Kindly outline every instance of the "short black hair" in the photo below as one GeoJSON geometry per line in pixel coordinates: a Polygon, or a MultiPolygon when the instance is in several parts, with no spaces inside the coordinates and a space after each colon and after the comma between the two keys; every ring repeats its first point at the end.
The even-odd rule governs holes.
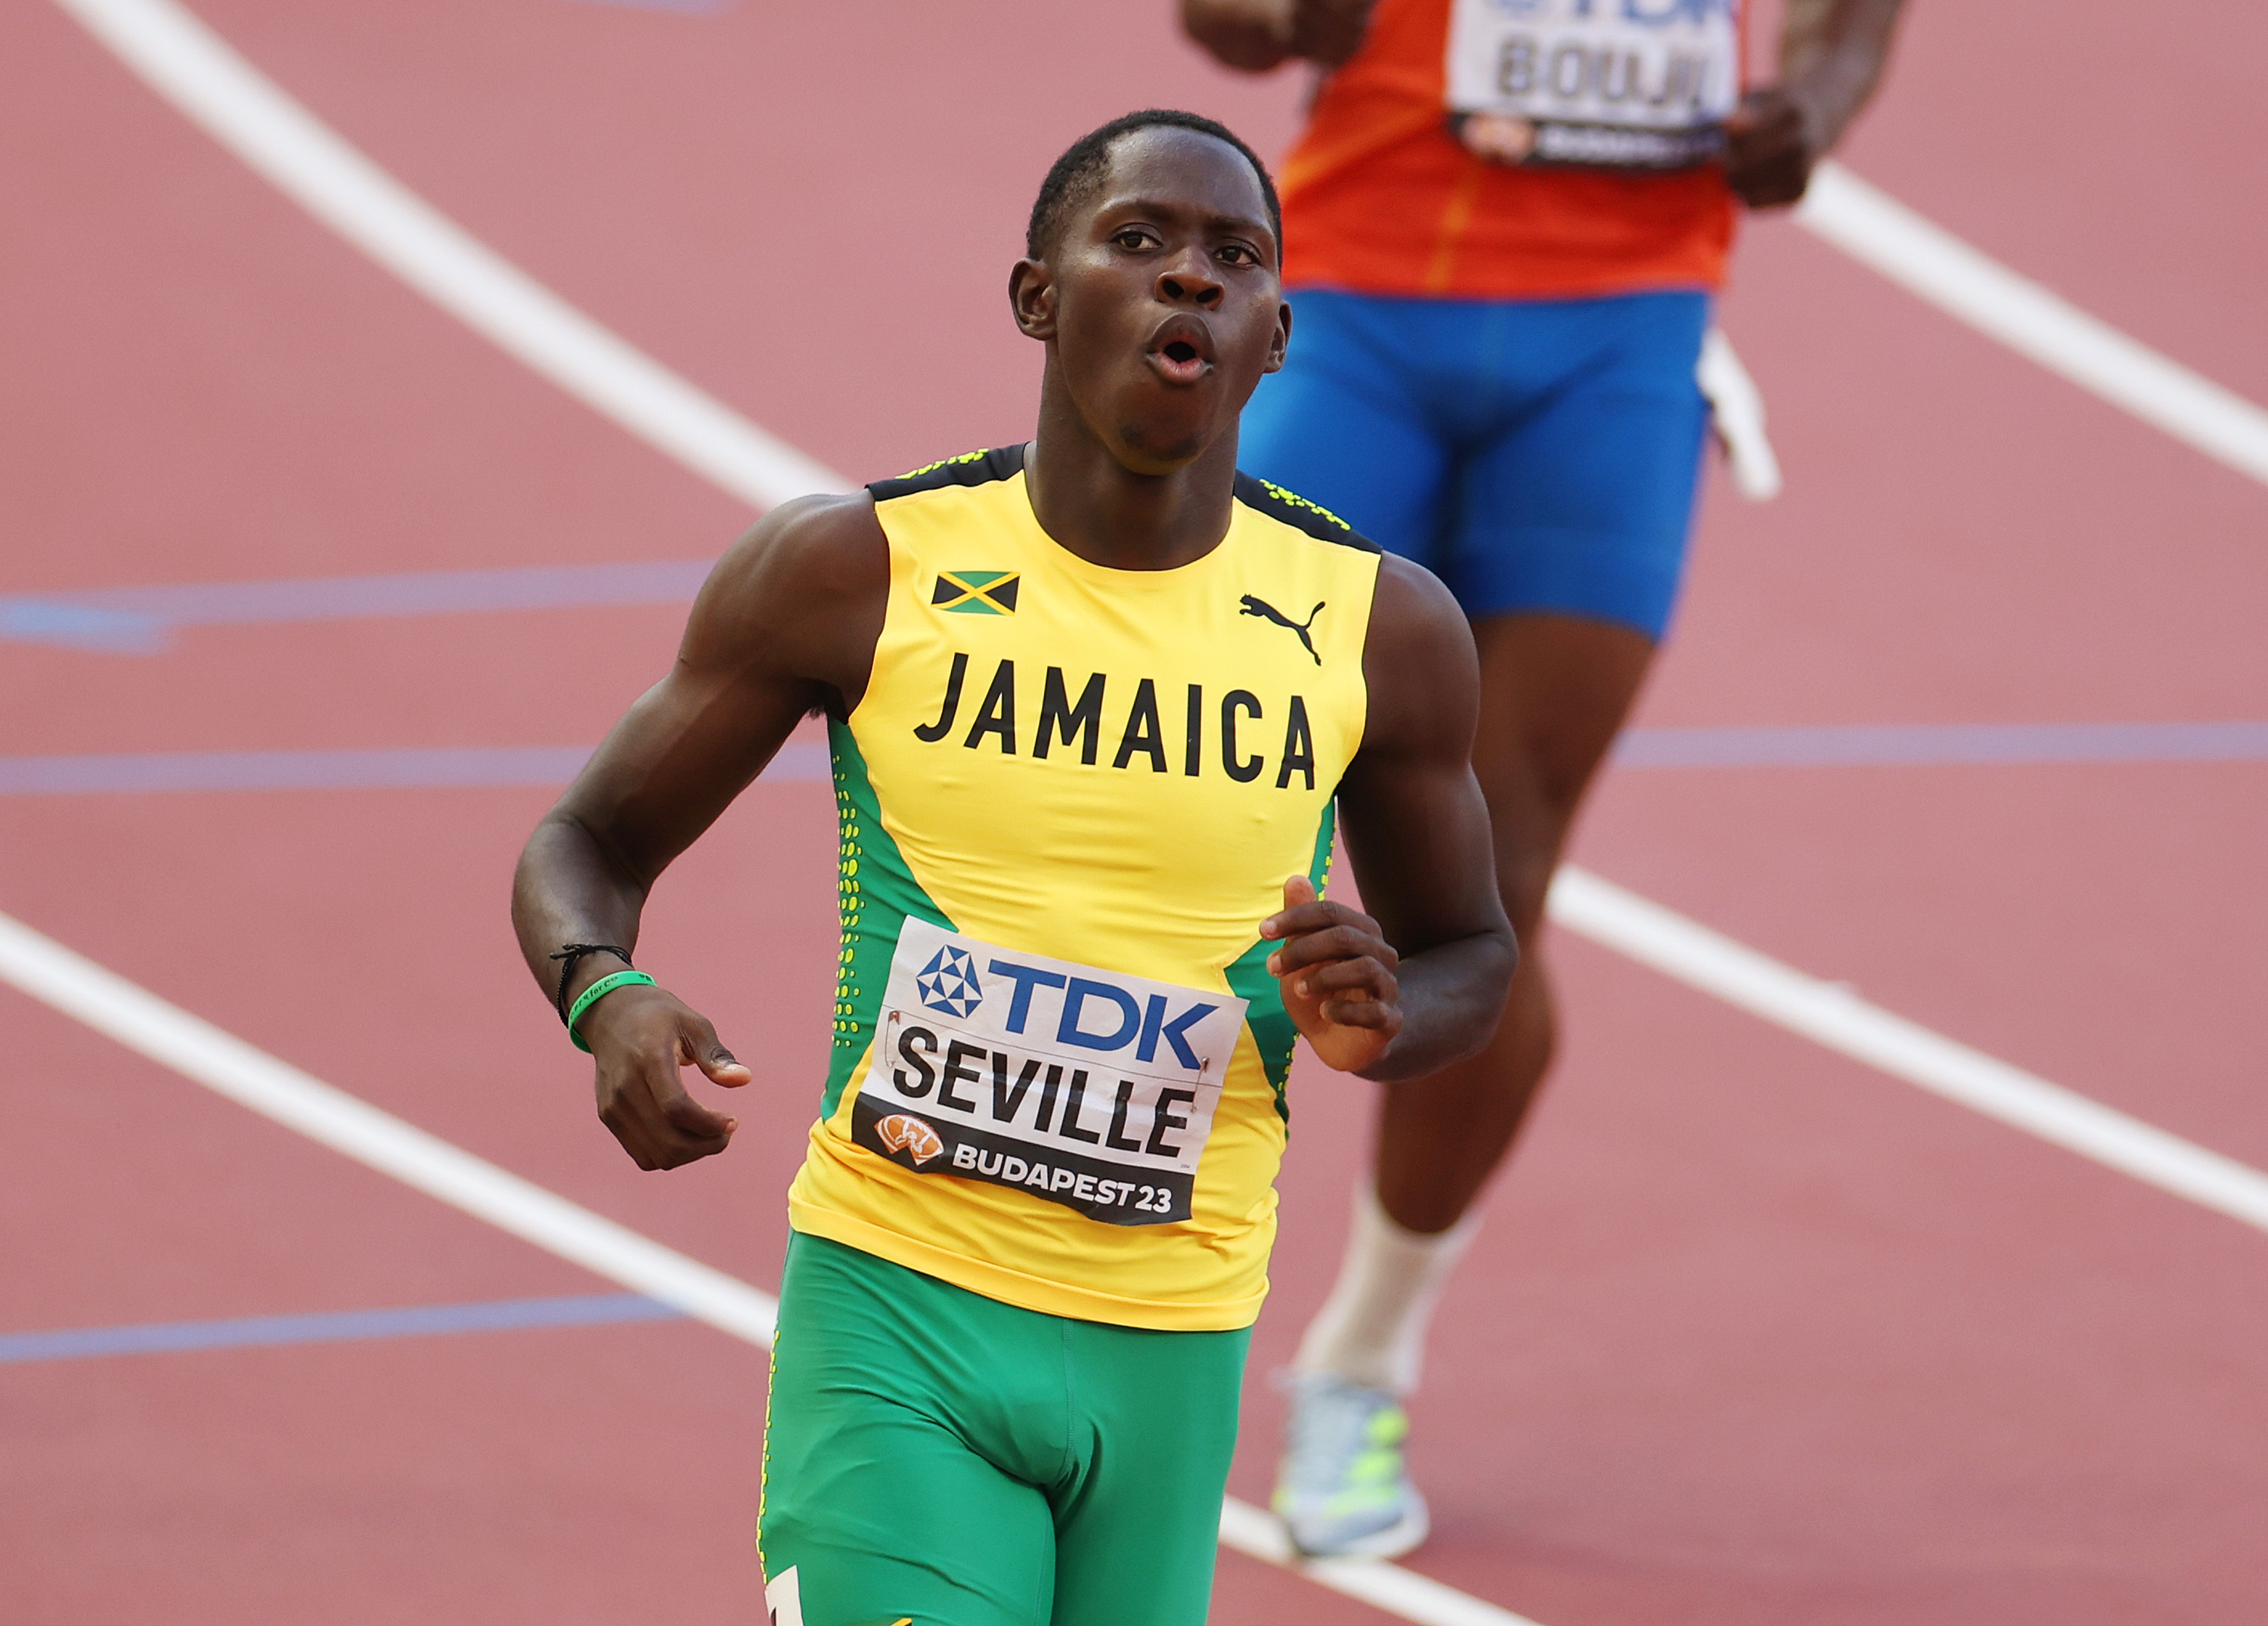
{"type": "Polygon", "coordinates": [[[1054,162],[1042,182],[1028,219],[1026,246],[1027,257],[1040,260],[1053,245],[1071,212],[1099,186],[1108,173],[1112,146],[1122,137],[1148,129],[1174,129],[1189,130],[1222,141],[1238,151],[1252,167],[1263,194],[1270,225],[1281,245],[1282,232],[1281,206],[1276,188],[1264,163],[1249,145],[1217,121],[1185,111],[1150,108],[1124,114],[1081,136],[1054,162]]]}

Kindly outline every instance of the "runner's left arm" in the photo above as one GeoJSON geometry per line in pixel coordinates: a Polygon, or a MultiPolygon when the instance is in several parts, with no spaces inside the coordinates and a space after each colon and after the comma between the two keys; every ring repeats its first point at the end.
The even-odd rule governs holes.
{"type": "Polygon", "coordinates": [[[1326,1064],[1382,1082],[1422,1077],[1479,1051],[1493,1035],[1519,951],[1498,893],[1490,818],[1470,762],[1479,706],[1478,660],[1466,617],[1440,582],[1420,568],[1389,555],[1382,560],[1363,663],[1369,700],[1363,743],[1337,790],[1341,827],[1368,914],[1343,902],[1316,901],[1304,876],[1286,883],[1286,909],[1263,923],[1263,936],[1284,941],[1270,960],[1296,1026],[1326,1064]]]}

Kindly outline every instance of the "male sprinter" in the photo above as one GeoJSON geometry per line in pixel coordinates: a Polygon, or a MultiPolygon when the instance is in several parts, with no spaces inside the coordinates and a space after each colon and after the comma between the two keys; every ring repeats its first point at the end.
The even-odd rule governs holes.
{"type": "Polygon", "coordinates": [[[1285,372],[1259,390],[1244,422],[1243,467],[1328,505],[1383,545],[1438,570],[1473,620],[1484,691],[1475,759],[1493,817],[1499,886],[1525,953],[1501,1028],[1488,1050],[1434,1078],[1392,1085],[1382,1095],[1373,1181],[1359,1191],[1343,1272],[1294,1358],[1292,1410],[1277,1503],[1296,1543],[1310,1553],[1396,1555],[1424,1539],[1427,1513],[1402,1463],[1403,1401],[1416,1387],[1426,1321],[1475,1223],[1470,1205],[1511,1144],[1555,1048],[1555,1013],[1535,940],[1548,885],[1582,795],[1628,713],[1668,622],[1683,566],[1707,416],[1695,376],[1740,199],[1753,206],[1790,203],[1880,78],[1899,0],[1787,0],[1778,85],[1742,94],[1739,0],[1180,0],[1188,31],[1229,65],[1260,70],[1300,55],[1328,70],[1285,170],[1286,269],[1302,337],[1285,372]]]}
{"type": "Polygon", "coordinates": [[[668,1168],[725,1149],[735,1127],[680,1086],[684,1064],[727,1086],[750,1079],[705,1019],[626,967],[646,892],[814,707],[828,716],[839,815],[842,943],[833,1063],[791,1206],[758,1544],[779,1626],[1198,1626],[1204,1619],[1248,1333],[1264,1294],[1294,1029],[1328,1065],[1387,1081],[1433,1074],[1484,1045],[1500,1012],[1515,953],[1493,882],[1486,809],[1468,761],[1479,695],[1473,643],[1454,600],[1425,570],[1380,553],[1314,504],[1236,472],[1238,414],[1292,332],[1278,276],[1278,208],[1260,160],[1217,123],[1152,111],[1112,122],[1073,145],[1046,176],[1009,289],[1017,324],[1046,349],[1036,438],[775,511],[724,559],[697,600],[674,671],[634,706],[526,848],[514,910],[528,965],[596,1057],[600,1114],[642,1168],[668,1168]],[[1319,900],[1336,805],[1371,915],[1319,900]]]}

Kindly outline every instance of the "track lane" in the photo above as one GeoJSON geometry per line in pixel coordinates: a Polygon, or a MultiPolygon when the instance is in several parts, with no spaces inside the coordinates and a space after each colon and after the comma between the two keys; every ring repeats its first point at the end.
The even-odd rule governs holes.
{"type": "Polygon", "coordinates": [[[44,157],[7,166],[11,204],[41,222],[39,232],[9,235],[0,334],[17,377],[39,387],[5,392],[0,453],[12,524],[8,591],[219,579],[713,555],[746,524],[746,509],[682,474],[469,334],[326,232],[145,91],[57,7],[12,7],[0,23],[0,127],[11,152],[44,157]]]}
{"type": "MultiPolygon", "coordinates": [[[[1815,703],[1822,705],[1816,721],[1875,716],[1886,720],[1910,720],[1916,716],[1991,720],[1997,716],[2117,715],[2090,706],[2061,712],[2032,707],[1997,710],[2009,695],[2029,695],[2028,683],[2065,700],[2129,699],[2139,691],[2145,700],[2163,698],[2161,689],[2227,705],[2250,697],[2225,629],[2233,629],[2243,621],[2238,611],[2255,585],[2241,570],[2218,575],[2202,572],[2171,585],[2154,576],[2139,584],[2146,610],[2137,634],[2131,612],[2138,585],[2132,572],[2110,568],[2120,560],[2119,547],[2155,533],[2134,522],[2132,515],[2145,512],[2144,506],[2121,499],[2119,482],[2112,478],[2122,467],[2129,470],[2124,489],[2147,494],[2154,500],[2188,504],[2187,475],[2176,467],[2176,458],[2154,467],[2146,452],[2124,461],[2135,443],[2122,438],[2127,431],[2061,433],[2047,438],[2065,459],[2102,471],[2101,482],[2081,482],[2070,492],[2059,489],[2042,497],[2034,485],[2053,479],[2065,465],[2051,457],[2014,467],[1989,457],[1965,455],[1967,447],[1999,445],[2008,424],[2054,422],[2054,411],[2015,385],[2012,394],[1991,366],[1972,366],[1973,357],[1957,344],[1915,352],[1896,341],[1918,335],[1926,323],[1917,323],[1911,333],[1896,328],[1881,355],[1867,349],[1855,369],[1844,365],[1846,350],[1828,347],[1794,359],[1801,364],[1764,380],[1772,393],[1776,427],[1808,423],[1823,429],[1848,426],[1856,414],[1865,433],[1821,436],[1821,449],[1830,455],[1810,464],[1814,494],[1831,500],[1808,509],[1773,540],[1788,543],[1770,559],[1731,578],[1712,607],[1697,598],[1683,632],[1684,650],[1725,648],[1728,626],[1725,610],[1754,607],[1763,634],[1741,651],[1748,664],[1718,674],[1732,680],[1712,688],[1679,676],[1675,658],[1662,690],[1665,701],[1694,706],[1689,720],[1811,720],[1796,708],[1815,703]],[[1846,382],[1853,377],[1872,380],[1869,388],[1895,401],[1924,402],[1924,408],[1943,417],[1943,398],[1955,395],[1964,415],[1946,423],[1942,438],[1917,431],[1894,413],[1882,421],[1897,432],[1882,437],[1853,402],[1846,382]],[[1883,480],[1876,460],[1887,457],[1897,470],[1937,467],[1948,457],[1957,474],[1942,510],[1902,506],[1912,500],[1911,482],[1903,476],[1883,480]],[[1959,548],[1915,553],[1918,540],[1933,544],[1942,533],[1977,553],[2012,548],[2023,556],[2026,569],[1984,578],[1986,592],[1976,592],[1977,572],[1966,569],[1959,548]],[[1775,600],[1767,576],[1790,573],[1792,562],[1821,559],[1822,539],[1842,549],[1830,555],[1835,570],[1804,572],[1803,590],[1775,600]],[[2043,559],[2062,565],[2076,539],[2107,565],[2063,579],[2042,573],[2043,559]],[[2147,660],[2114,673],[2092,652],[2117,647],[2120,636],[2147,651],[2147,660]],[[2004,515],[1989,508],[2003,482],[2027,494],[2023,505],[2008,504],[2004,515]],[[1934,672],[1910,658],[1911,650],[1925,647],[1937,661],[1949,647],[1960,658],[1934,672]],[[2046,659],[2038,646],[2051,620],[2075,629],[2061,644],[2047,639],[2046,659]],[[1903,370],[1894,351],[1942,358],[1927,366],[1903,370]],[[1975,517],[1962,504],[1985,499],[1988,520],[2007,519],[1962,529],[1975,517]],[[1834,613],[1807,622],[1782,612],[1814,608],[1821,596],[1834,613]],[[2021,645],[2011,648],[2009,628],[2021,629],[2021,645]],[[1855,580],[1828,578],[1855,565],[1855,580]],[[1926,705],[1905,703],[1916,695],[1924,696],[1926,705]],[[2048,583],[2049,601],[2042,603],[2042,581],[2048,583]],[[1962,607],[1958,615],[1947,609],[1948,600],[1962,607]],[[1948,390],[1948,380],[1959,380],[1958,390],[1948,390]],[[1912,584],[1926,583],[1930,591],[1917,591],[1912,584]]],[[[1797,1518],[1786,1526],[1789,1542],[1808,1556],[1791,1565],[1784,1550],[1768,1550],[1739,1578],[1740,1602],[1750,1611],[1743,1618],[1768,1617],[1773,1609],[1813,1611],[1801,1618],[1821,1619],[1823,1608],[1833,1619],[1867,1617],[1867,1588],[1913,1584],[1911,1571],[1885,1579],[1859,1565],[1877,1562],[1871,1554],[1855,1556],[1827,1541],[1817,1552],[1812,1549],[1825,1534],[1797,1518]],[[1854,1566],[1837,1587],[1838,1565],[1854,1566]]],[[[493,117],[482,121],[482,99],[529,65],[490,61],[464,64],[445,50],[430,51],[422,59],[405,48],[388,57],[336,53],[335,40],[320,27],[261,8],[261,17],[282,21],[291,46],[329,64],[327,71],[357,80],[366,65],[382,63],[389,84],[374,74],[356,92],[382,104],[412,86],[431,91],[417,76],[438,70],[461,81],[454,84],[460,98],[451,116],[462,117],[460,131],[493,138],[499,128],[493,117]]],[[[1964,941],[1964,934],[2006,897],[1986,885],[2003,855],[1981,842],[1954,848],[1954,859],[1918,905],[1884,886],[1892,907],[1907,909],[1920,943],[1964,941]]],[[[2212,1617],[2218,1606],[2228,1618],[2244,1618],[2230,1606],[2226,1593],[2213,1593],[2211,1566],[2217,1562],[2208,1540],[2199,1549],[2176,1554],[2160,1542],[2145,1553],[2123,1547],[2109,1549],[2130,1566],[2126,1574],[2097,1575],[2111,1600],[2177,1596],[2195,1612],[2212,1617]],[[2171,1559],[2201,1560],[2205,1580],[2181,1580],[2171,1559]],[[2140,1584],[2146,1590],[2137,1594],[2132,1589],[2140,1584]]],[[[594,272],[623,276],[632,295],[624,306],[665,311],[671,320],[699,321],[698,305],[649,298],[650,284],[641,284],[637,272],[666,258],[667,234],[641,239],[612,232],[606,185],[592,185],[578,201],[589,252],[572,256],[594,272]],[[598,240],[641,244],[637,254],[598,240]]],[[[1994,1568],[1992,1554],[1957,1549],[1943,1571],[1951,1616],[1994,1600],[2005,1609],[2045,1597],[2039,1587],[2055,1583],[2039,1575],[2037,1565],[1994,1568]]],[[[1569,1605],[1587,1611],[1617,1585],[1629,1585],[1626,1571],[1654,1550],[1643,1540],[1630,1541],[1610,1519],[1607,1527],[1585,1526],[1589,1551],[1605,1552],[1605,1560],[1571,1566],[1569,1605]]],[[[1886,327],[1896,327],[1887,307],[1872,304],[1864,281],[1838,288],[1831,272],[1798,261],[1791,298],[1775,312],[1776,319],[1794,318],[1800,323],[1808,313],[1863,309],[1886,327]]],[[[1663,850],[1665,841],[1681,855],[1681,868],[1665,885],[1675,897],[1698,896],[1697,891],[1675,892],[1717,873],[1717,858],[1704,844],[1677,849],[1674,835],[1684,828],[1688,808],[1681,802],[1637,810],[1647,815],[1642,828],[1633,824],[1645,852],[1663,850]]],[[[624,163],[642,177],[674,162],[690,173],[703,149],[676,139],[667,108],[633,98],[609,110],[623,122],[666,131],[652,146],[632,152],[624,163]]],[[[1781,863],[1800,873],[1852,861],[1848,825],[1791,820],[1778,831],[1781,863]]],[[[2209,546],[2229,526],[2228,516],[2252,512],[2240,506],[2216,507],[2220,499],[2176,510],[2169,524],[2184,542],[2205,537],[2209,546]]],[[[1456,1439],[1468,1438],[1462,1420],[1468,1417],[1476,1394],[1502,1383],[1505,1375],[1491,1368],[1473,1380],[1442,1380],[1435,1395],[1458,1421],[1456,1439]]],[[[405,823],[399,815],[357,832],[366,845],[414,834],[453,828],[453,811],[427,811],[405,823]]],[[[1878,922],[1881,916],[1852,911],[1837,921],[1806,916],[1807,928],[1822,933],[1822,952],[1838,951],[1863,941],[1861,923],[1878,922]]],[[[1626,1022],[1633,1011],[1644,1011],[1661,997],[1652,984],[1640,989],[1609,986],[1593,1022],[1626,1022]]],[[[1684,1592],[1705,1591],[1716,1583],[1708,1575],[1695,1571],[1639,1581],[1635,1589],[1646,1593],[1653,1586],[1651,1608],[1673,1608],[1684,1592]]],[[[1661,1056],[1641,1076],[1690,1080],[1696,1070],[1689,1036],[1666,1038],[1661,1056]]],[[[986,359],[950,375],[965,381],[981,372],[984,389],[999,389],[1002,401],[1021,400],[1013,369],[1023,364],[1020,356],[996,375],[986,359]]],[[[1501,1554],[1504,1524],[1492,1522],[1473,1539],[1481,1547],[1496,1546],[1497,1553],[1445,1548],[1442,1563],[1488,1563],[1501,1554]]],[[[939,442],[929,431],[954,436],[954,441],[1002,438],[997,434],[962,434],[943,418],[914,425],[927,438],[896,461],[909,461],[933,453],[939,442]]],[[[1499,1436],[1518,1450],[1523,1436],[1550,1415],[1557,1396],[1535,1395],[1532,1403],[1499,1436]]],[[[225,895],[221,882],[252,878],[254,896],[264,872],[248,841],[245,857],[219,865],[210,878],[225,895]]],[[[1620,1473],[1596,1484],[1597,1505],[1584,1517],[1628,1511],[1627,1481],[1620,1473]]],[[[2030,1023],[2021,1012],[2007,1012],[2014,1054],[2032,1055],[2025,1047],[2055,1025],[2047,1021],[2030,1023]]],[[[1774,1520],[1801,1510],[1747,1501],[1748,1488],[1730,1505],[1753,1515],[1757,1528],[1778,1528],[1774,1520]]],[[[745,915],[720,909],[705,940],[719,944],[746,933],[745,915]]],[[[1321,1196],[1310,1211],[1319,1230],[1336,1230],[1343,1185],[1321,1196]]],[[[1704,1450],[1697,1457],[1702,1465],[1684,1485],[1688,1494],[1699,1485],[1713,1492],[1719,1482],[1721,1464],[1704,1450]]],[[[2030,1540],[2049,1563],[2072,1561],[2039,1533],[2007,1532],[2017,1544],[2030,1540]]],[[[130,939],[132,887],[122,885],[113,895],[122,918],[115,929],[130,939]]],[[[593,119],[588,128],[587,144],[593,148],[620,136],[611,120],[593,119]]],[[[1305,1267],[1294,1248],[1287,1248],[1284,1272],[1289,1305],[1292,1279],[1304,1269],[1310,1277],[1317,1267],[1312,1260],[1305,1267]]],[[[2211,705],[2142,708],[2139,715],[2214,715],[2211,705]]],[[[1769,1071],[1783,1068],[1785,1052],[1769,1048],[1740,1063],[1769,1071]]],[[[784,376],[799,386],[818,375],[822,387],[836,386],[825,376],[823,362],[784,376]]],[[[1587,1415],[1577,1431],[1596,1443],[1589,1431],[1616,1416],[1611,1406],[1587,1415]]],[[[477,865],[468,865],[455,882],[471,900],[482,884],[477,865]]],[[[2200,1328],[2191,1339],[2197,1350],[2218,1350],[2221,1329],[2200,1328]]],[[[244,480],[246,491],[258,489],[261,469],[248,460],[230,478],[244,480]]],[[[386,673],[398,681],[419,665],[426,651],[404,651],[397,673],[386,673]]],[[[2224,826],[2205,820],[2195,833],[2198,842],[2225,841],[2224,826]]],[[[476,908],[464,916],[469,943],[485,928],[486,916],[476,908]]],[[[929,364],[937,358],[909,351],[919,367],[908,364],[910,376],[939,376],[929,364]]],[[[935,410],[935,402],[901,399],[891,409],[904,413],[935,410]]],[[[1887,1496],[1918,1500],[1933,1487],[1893,1486],[1887,1496]]],[[[2018,1437],[2029,1442],[2031,1428],[2059,1426],[2058,1418],[2034,1415],[2018,1437]]],[[[556,133],[556,121],[516,120],[512,128],[556,133]]],[[[2042,1359],[2062,1359],[2056,1339],[2042,1339],[2036,1344],[2042,1359]]],[[[513,197],[526,194],[499,186],[490,202],[515,207],[513,197]]],[[[147,703],[153,689],[143,689],[142,709],[153,721],[169,707],[147,703]]],[[[1536,1220],[1498,1232],[1516,1240],[1534,1233],[1536,1220]]],[[[2231,1485],[2227,1505],[2246,1508],[2244,1484],[2231,1485]]],[[[401,937],[388,937],[387,945],[416,953],[422,945],[401,937]]],[[[1987,1225],[1999,1210],[1991,1202],[1976,1210],[1976,1224],[1987,1225]]],[[[1625,1456],[1616,1460],[1628,1474],[1643,1477],[1644,1464],[1625,1456]]],[[[1476,1471],[1494,1475],[1513,1466],[1497,1459],[1483,1462],[1476,1471]]],[[[1893,807],[1884,809],[1884,825],[1894,835],[1903,833],[1893,807]]],[[[2127,1465],[2154,1471],[2159,1459],[2145,1453],[2127,1465]]],[[[1550,1166],[1548,1148],[1540,1137],[1530,1161],[1550,1166]]],[[[335,863],[365,861],[366,850],[350,847],[335,863]]],[[[553,185],[564,188],[577,172],[563,166],[553,185]]],[[[383,1046],[388,1036],[381,1026],[366,1027],[372,1041],[383,1046]]],[[[946,210],[924,217],[923,224],[935,230],[946,218],[946,210]]],[[[1712,540],[1714,567],[1721,570],[1725,548],[1712,540]]],[[[401,35],[411,37],[421,18],[407,17],[401,35]]],[[[991,256],[985,260],[984,297],[990,298],[991,256]]],[[[2053,955],[2041,960],[2041,975],[2055,975],[2053,955]]],[[[1886,1345],[1894,1353],[1902,1349],[1914,1359],[1911,1341],[1886,1345]]],[[[1317,1137],[1303,1126],[1302,1156],[1317,1137]]],[[[1712,558],[1705,555],[1703,583],[1712,580],[1712,558]]],[[[1759,865],[1762,885],[1769,891],[1774,876],[1759,865]]],[[[542,154],[526,164],[528,172],[543,172],[542,154]]],[[[1747,327],[1737,327],[1745,351],[1752,348],[1747,327]]],[[[152,975],[173,975],[170,964],[153,963],[152,975]]],[[[693,197],[698,188],[688,181],[675,195],[693,197]]],[[[2238,704],[2220,715],[2257,715],[2238,704]]],[[[838,342],[845,330],[829,327],[822,337],[838,342]]],[[[812,171],[812,185],[823,185],[824,168],[812,171]]],[[[388,895],[381,892],[372,901],[383,914],[388,895]]],[[[1351,1166],[1352,1130],[1346,1133],[1346,1165],[1351,1166]]],[[[181,861],[194,865],[195,849],[180,850],[181,861]]],[[[1577,998],[1590,1000],[1589,984],[1578,986],[1577,998]]],[[[1510,1475],[1490,1480],[1499,1490],[1511,1483],[1510,1475]]],[[[1884,1335],[1869,1325],[1859,1341],[1884,1335]]],[[[277,966],[289,977],[301,975],[294,967],[277,966]]],[[[1563,1093],[1583,1077],[1572,1072],[1563,1093]]],[[[447,103],[446,95],[435,95],[429,106],[447,103]]],[[[1805,963],[1832,964],[1832,958],[1810,959],[1805,963]]],[[[725,1215],[722,1223],[744,1224],[746,1220],[725,1215]]],[[[1681,1216],[1665,1216],[1665,1223],[1675,1226],[1681,1216]]],[[[158,685],[171,679],[170,671],[158,675],[158,685]]],[[[704,349],[703,355],[726,353],[722,349],[704,349]]],[[[1794,465],[1801,490],[1802,465],[1794,465]]],[[[477,676],[477,661],[464,669],[477,676]]],[[[619,556],[619,549],[593,556],[619,556]]],[[[98,893],[112,884],[98,879],[98,893]]],[[[64,894],[68,908],[79,901],[64,894]]],[[[704,172],[703,184],[718,184],[704,172]]],[[[1466,1502],[1472,1508],[1497,1504],[1466,1502]]],[[[136,579],[158,579],[153,571],[136,579]]],[[[1924,1550],[1945,1550],[1940,1544],[1924,1550]]]]}
{"type": "Polygon", "coordinates": [[[526,1335],[510,1350],[488,1339],[438,1339],[14,1368],[0,1389],[11,1444],[0,1469],[11,1619],[40,1624],[135,1619],[152,1608],[194,1626],[250,1620],[319,1620],[357,1626],[431,1619],[612,1626],[627,1620],[740,1621],[762,1618],[750,1540],[756,1471],[744,1444],[762,1427],[762,1367],[743,1349],[696,1327],[655,1325],[526,1335]]]}

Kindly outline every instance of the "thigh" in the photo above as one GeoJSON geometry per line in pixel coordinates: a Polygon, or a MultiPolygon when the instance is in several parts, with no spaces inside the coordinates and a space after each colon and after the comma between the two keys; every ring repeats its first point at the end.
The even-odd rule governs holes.
{"type": "Polygon", "coordinates": [[[1578,806],[1637,697],[1656,649],[1652,640],[1631,627],[1603,619],[1530,613],[1481,618],[1474,628],[1480,658],[1482,698],[1473,754],[1475,771],[1488,803],[1496,848],[1498,876],[1507,910],[1525,943],[1540,918],[1548,884],[1578,806]]]}
{"type": "Polygon", "coordinates": [[[1626,626],[1657,642],[1667,626],[1683,571],[1706,428],[1706,407],[1694,378],[1709,302],[1699,293],[1661,292],[1583,300],[1529,302],[1502,312],[1515,349],[1557,357],[1558,371],[1460,461],[1444,568],[1446,578],[1473,617],[1533,611],[1584,617],[1626,626]]]}
{"type": "Polygon", "coordinates": [[[1294,331],[1285,370],[1263,379],[1241,418],[1239,468],[1320,504],[1380,545],[1431,567],[1439,538],[1449,468],[1448,453],[1430,430],[1384,305],[1354,294],[1314,291],[1293,294],[1294,331]]]}
{"type": "Polygon", "coordinates": [[[779,1626],[882,1626],[908,1618],[920,1626],[1047,1626],[1054,1580],[1055,1534],[1046,1497],[1040,1489],[1005,1471],[973,1445],[946,1395],[932,1401],[920,1378],[919,1343],[954,1334],[904,1301],[878,1300],[851,1249],[792,1238],[774,1353],[757,1544],[779,1626]],[[797,1605],[781,1607],[791,1589],[797,1605]]]}
{"type": "Polygon", "coordinates": [[[1204,1626],[1209,1608],[1224,1491],[1235,1442],[1239,1399],[1249,1331],[1167,1333],[1072,1322],[1070,1344],[1076,1466],[1072,1477],[1053,1491],[1058,1549],[1052,1626],[1204,1626]]]}

